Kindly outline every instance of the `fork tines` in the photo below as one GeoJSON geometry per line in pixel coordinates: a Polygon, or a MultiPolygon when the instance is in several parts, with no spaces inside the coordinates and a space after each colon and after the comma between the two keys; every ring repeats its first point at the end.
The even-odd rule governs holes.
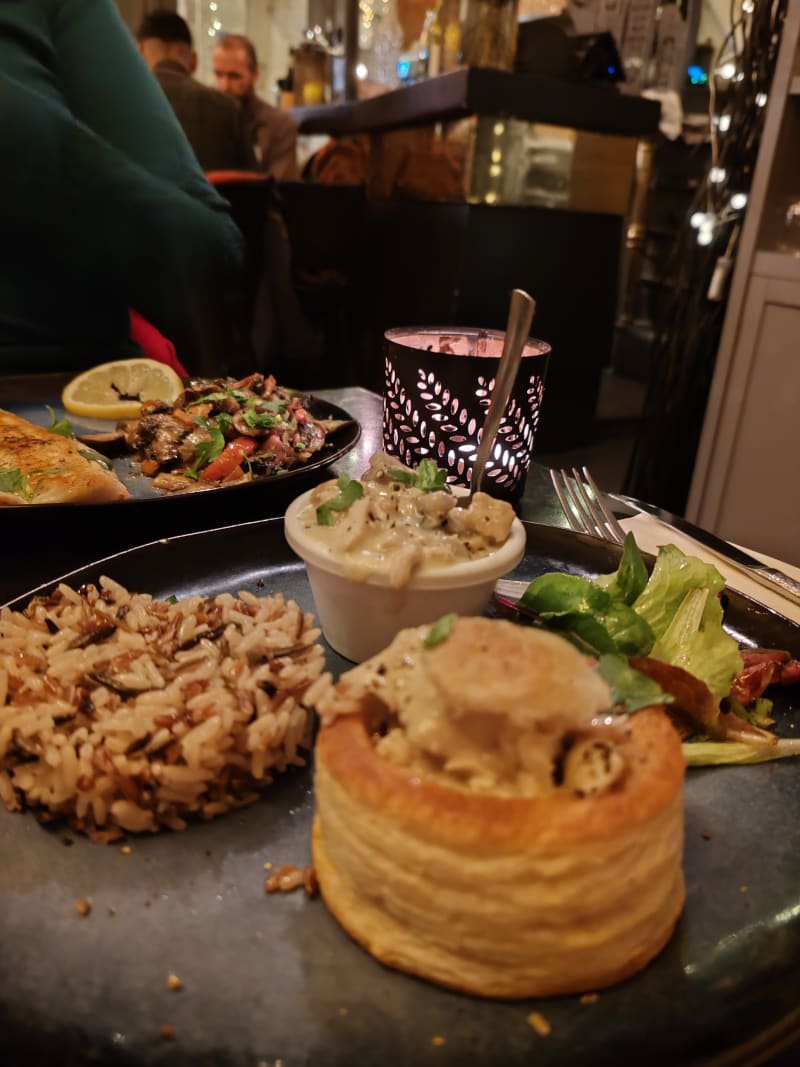
{"type": "Polygon", "coordinates": [[[571,472],[559,469],[551,468],[550,473],[553,486],[563,509],[570,528],[577,532],[586,533],[617,544],[623,544],[625,537],[625,532],[607,505],[603,495],[595,483],[588,469],[584,466],[582,469],[572,468],[571,472]]]}

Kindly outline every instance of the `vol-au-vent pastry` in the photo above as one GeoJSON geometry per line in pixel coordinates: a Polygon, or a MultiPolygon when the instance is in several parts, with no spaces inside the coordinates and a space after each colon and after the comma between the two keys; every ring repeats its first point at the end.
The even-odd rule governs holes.
{"type": "Polygon", "coordinates": [[[684,761],[678,736],[660,707],[618,717],[612,710],[612,693],[591,662],[561,637],[503,620],[458,618],[443,640],[430,625],[402,631],[386,650],[343,675],[326,707],[317,744],[313,857],[323,899],[344,928],[380,962],[456,989],[489,997],[517,998],[573,993],[609,986],[635,973],[656,956],[670,938],[685,899],[682,869],[684,761]]]}

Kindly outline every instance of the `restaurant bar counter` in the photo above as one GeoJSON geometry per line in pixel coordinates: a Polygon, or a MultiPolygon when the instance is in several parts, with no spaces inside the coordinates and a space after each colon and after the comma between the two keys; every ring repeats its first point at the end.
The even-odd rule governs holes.
{"type": "Polygon", "coordinates": [[[536,335],[552,346],[547,403],[539,430],[540,447],[553,451],[589,441],[591,436],[601,373],[610,364],[624,236],[636,176],[638,142],[658,132],[659,104],[600,85],[589,85],[487,69],[465,68],[355,103],[294,110],[301,134],[329,134],[331,141],[309,167],[309,181],[284,187],[293,234],[315,217],[336,213],[336,192],[341,193],[342,211],[350,213],[358,261],[352,268],[350,341],[356,350],[350,379],[375,391],[382,388],[381,340],[386,328],[427,324],[504,328],[509,290],[520,286],[537,297],[536,335]],[[337,147],[350,154],[347,177],[336,166],[337,147]],[[352,194],[360,190],[364,199],[356,211],[352,194]],[[361,160],[361,172],[351,166],[353,157],[361,160]]]}

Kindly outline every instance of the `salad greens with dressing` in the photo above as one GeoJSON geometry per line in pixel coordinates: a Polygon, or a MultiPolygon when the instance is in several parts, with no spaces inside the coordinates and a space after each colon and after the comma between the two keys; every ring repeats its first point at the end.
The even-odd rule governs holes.
{"type": "Polygon", "coordinates": [[[745,708],[734,695],[731,686],[746,664],[736,640],[723,628],[723,607],[719,596],[726,583],[715,567],[670,545],[661,548],[650,576],[632,534],[627,535],[620,564],[616,572],[591,580],[581,576],[552,572],[533,579],[518,604],[520,614],[563,634],[585,652],[597,657],[599,670],[611,688],[619,710],[633,711],[650,703],[677,703],[668,690],[669,675],[656,669],[652,677],[643,673],[654,660],[685,672],[700,682],[701,708],[694,716],[695,739],[683,743],[689,765],[759,762],[800,753],[800,740],[777,738],[762,728],[771,725],[771,701],[760,696],[745,708]]]}

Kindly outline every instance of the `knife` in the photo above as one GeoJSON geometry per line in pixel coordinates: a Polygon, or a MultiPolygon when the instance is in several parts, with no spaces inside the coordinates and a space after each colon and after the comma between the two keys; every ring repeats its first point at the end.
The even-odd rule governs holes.
{"type": "Polygon", "coordinates": [[[621,504],[635,512],[655,517],[664,525],[684,534],[701,544],[740,572],[745,574],[763,587],[781,595],[796,604],[800,605],[800,582],[776,568],[772,567],[715,534],[699,527],[687,520],[655,506],[621,494],[606,493],[607,499],[621,504]]]}

